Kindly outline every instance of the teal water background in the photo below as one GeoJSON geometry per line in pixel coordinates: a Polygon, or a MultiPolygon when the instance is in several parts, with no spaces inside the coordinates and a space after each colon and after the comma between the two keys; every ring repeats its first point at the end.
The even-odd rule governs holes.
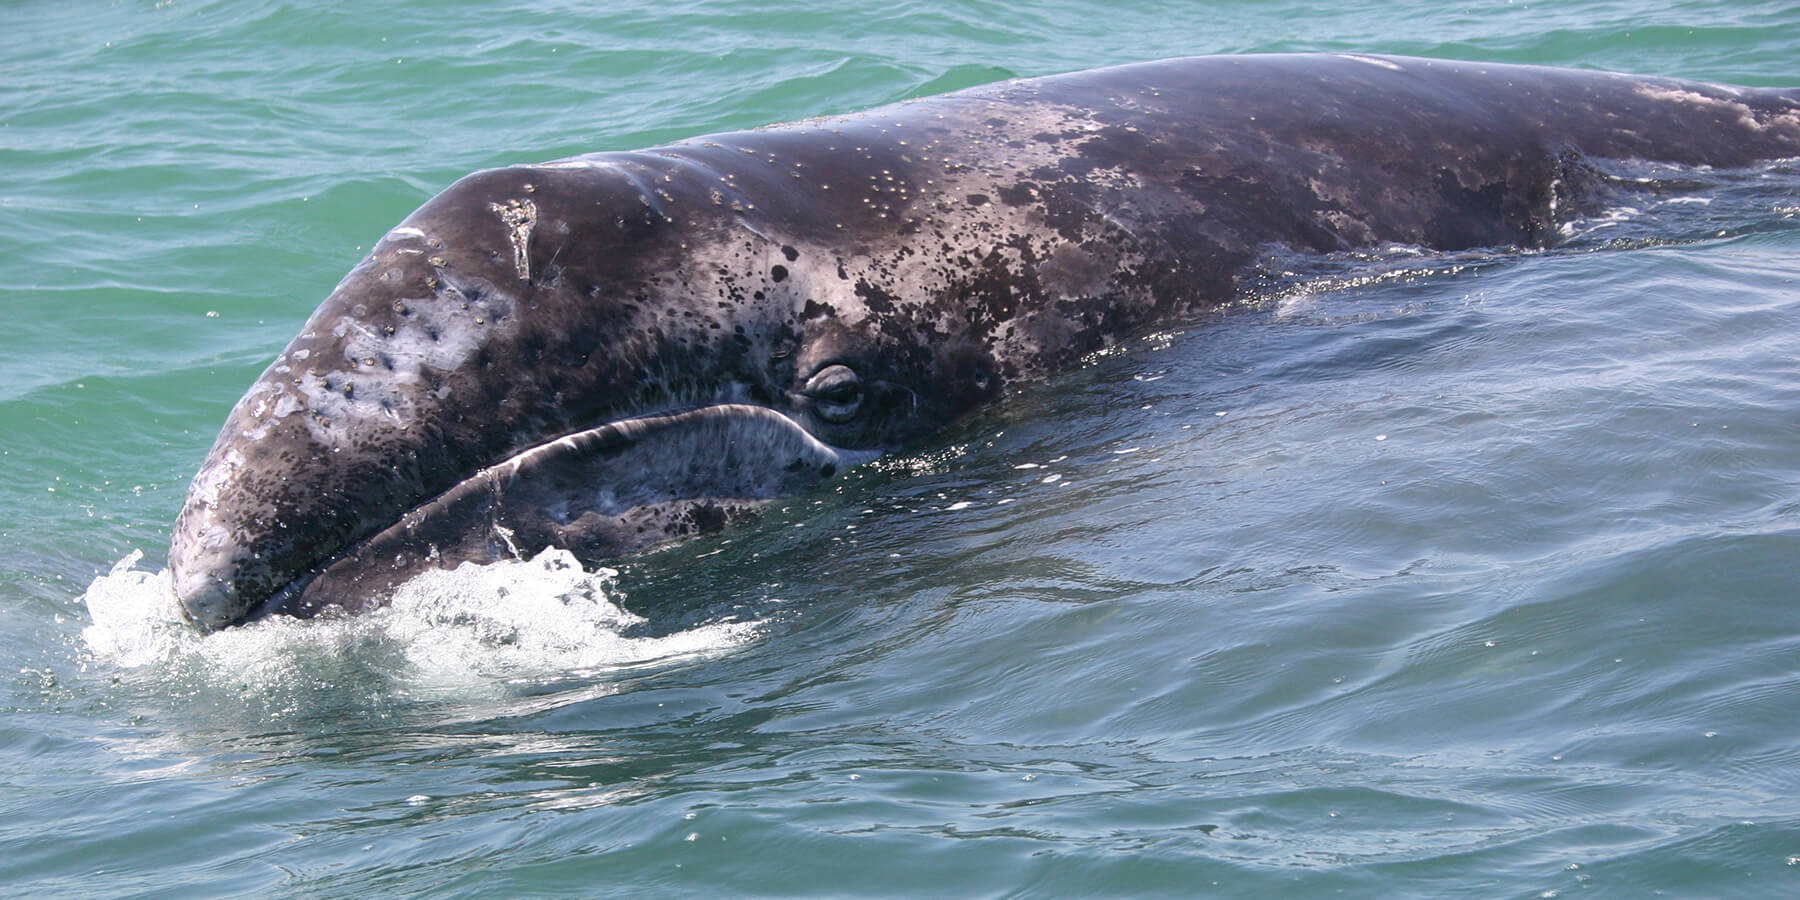
{"type": "Polygon", "coordinates": [[[421,587],[416,603],[354,623],[276,624],[201,640],[173,626],[155,578],[182,492],[230,405],[372,240],[467,171],[860,108],[994,80],[1193,53],[1356,50],[1602,68],[1758,85],[1800,85],[1800,12],[1790,3],[854,3],[459,4],[73,3],[0,7],[0,894],[21,896],[858,894],[1344,896],[1795,896],[1800,885],[1800,182],[1792,165],[1722,180],[1699,202],[1653,202],[1592,225],[1561,252],[1336,261],[1257,304],[1148,336],[1052,384],[1026,391],[914,454],[859,470],[741,530],[626,562],[614,577],[512,564],[421,587]]]}

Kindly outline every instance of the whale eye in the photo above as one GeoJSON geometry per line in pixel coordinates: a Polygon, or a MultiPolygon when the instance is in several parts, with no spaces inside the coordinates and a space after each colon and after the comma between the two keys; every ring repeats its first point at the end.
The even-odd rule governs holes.
{"type": "Polygon", "coordinates": [[[814,409],[821,419],[834,423],[845,423],[855,417],[863,397],[862,381],[855,371],[844,365],[834,364],[822,369],[809,378],[803,392],[814,401],[814,409]]]}

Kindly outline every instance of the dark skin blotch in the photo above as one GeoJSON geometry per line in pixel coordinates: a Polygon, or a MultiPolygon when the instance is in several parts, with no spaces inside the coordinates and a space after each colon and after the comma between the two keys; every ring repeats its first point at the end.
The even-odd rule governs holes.
{"type": "Polygon", "coordinates": [[[1034,201],[1036,194],[1035,186],[1027,181],[1014,186],[1000,188],[998,192],[1000,201],[1010,207],[1017,207],[1027,205],[1034,201]]]}
{"type": "Polygon", "coordinates": [[[856,295],[864,300],[866,306],[873,312],[884,315],[893,313],[898,302],[898,298],[877,286],[865,281],[858,280],[855,289],[856,295]]]}

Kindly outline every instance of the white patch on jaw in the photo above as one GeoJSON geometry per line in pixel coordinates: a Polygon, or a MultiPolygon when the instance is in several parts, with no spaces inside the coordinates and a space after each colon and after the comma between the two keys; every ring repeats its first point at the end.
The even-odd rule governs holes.
{"type": "MultiPolygon", "coordinates": [[[[242,430],[240,434],[247,441],[259,441],[266,437],[276,424],[286,417],[303,409],[300,400],[288,392],[268,383],[259,383],[240,401],[240,405],[247,406],[254,401],[254,408],[250,410],[250,416],[259,422],[255,427],[242,430]]],[[[235,469],[241,460],[241,455],[231,463],[235,469]]],[[[232,450],[233,456],[237,456],[238,451],[232,450]]]]}
{"type": "Polygon", "coordinates": [[[396,241],[410,239],[425,239],[425,233],[420,229],[415,227],[402,225],[392,229],[384,236],[383,241],[396,241]]]}
{"type": "Polygon", "coordinates": [[[1356,54],[1343,53],[1337,54],[1340,58],[1364,63],[1393,71],[1404,71],[1402,66],[1390,60],[1356,54]]]}
{"type": "MultiPolygon", "coordinates": [[[[245,460],[241,452],[235,448],[224,455],[210,458],[195,475],[190,487],[190,505],[197,503],[204,512],[206,525],[217,532],[217,526],[211,524],[211,512],[220,505],[220,495],[234,478],[235,474],[243,465],[245,460]]],[[[199,545],[204,547],[208,543],[203,541],[199,545]]]]}
{"type": "Polygon", "coordinates": [[[381,419],[404,428],[417,420],[426,397],[442,400],[451,392],[446,376],[464,367],[496,327],[504,328],[514,313],[518,299],[484,280],[455,280],[444,272],[444,287],[437,296],[399,301],[411,311],[388,332],[351,313],[336,317],[329,331],[342,344],[342,356],[332,370],[316,368],[299,377],[291,391],[304,401],[304,406],[278,399],[273,410],[277,418],[304,410],[318,417],[308,416],[307,425],[321,445],[335,446],[344,438],[338,423],[381,419]]]}

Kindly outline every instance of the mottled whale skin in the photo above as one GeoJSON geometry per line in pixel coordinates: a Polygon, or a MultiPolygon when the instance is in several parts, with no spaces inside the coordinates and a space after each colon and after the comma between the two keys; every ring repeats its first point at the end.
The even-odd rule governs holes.
{"type": "Polygon", "coordinates": [[[378,241],[237,404],[193,482],[173,533],[169,566],[187,616],[209,630],[274,612],[298,615],[376,605],[398,580],[421,569],[563,546],[594,560],[719,526],[763,502],[930,434],[1015,383],[1059,370],[1124,335],[1234,299],[1269,248],[1321,253],[1397,243],[1435,249],[1550,245],[1567,221],[1598,209],[1615,185],[1592,161],[1639,158],[1689,166],[1736,167],[1800,154],[1800,94],[1583,71],[1361,55],[1277,55],[1180,59],[1000,83],[860,113],[475,173],[448,187],[378,241]]]}

